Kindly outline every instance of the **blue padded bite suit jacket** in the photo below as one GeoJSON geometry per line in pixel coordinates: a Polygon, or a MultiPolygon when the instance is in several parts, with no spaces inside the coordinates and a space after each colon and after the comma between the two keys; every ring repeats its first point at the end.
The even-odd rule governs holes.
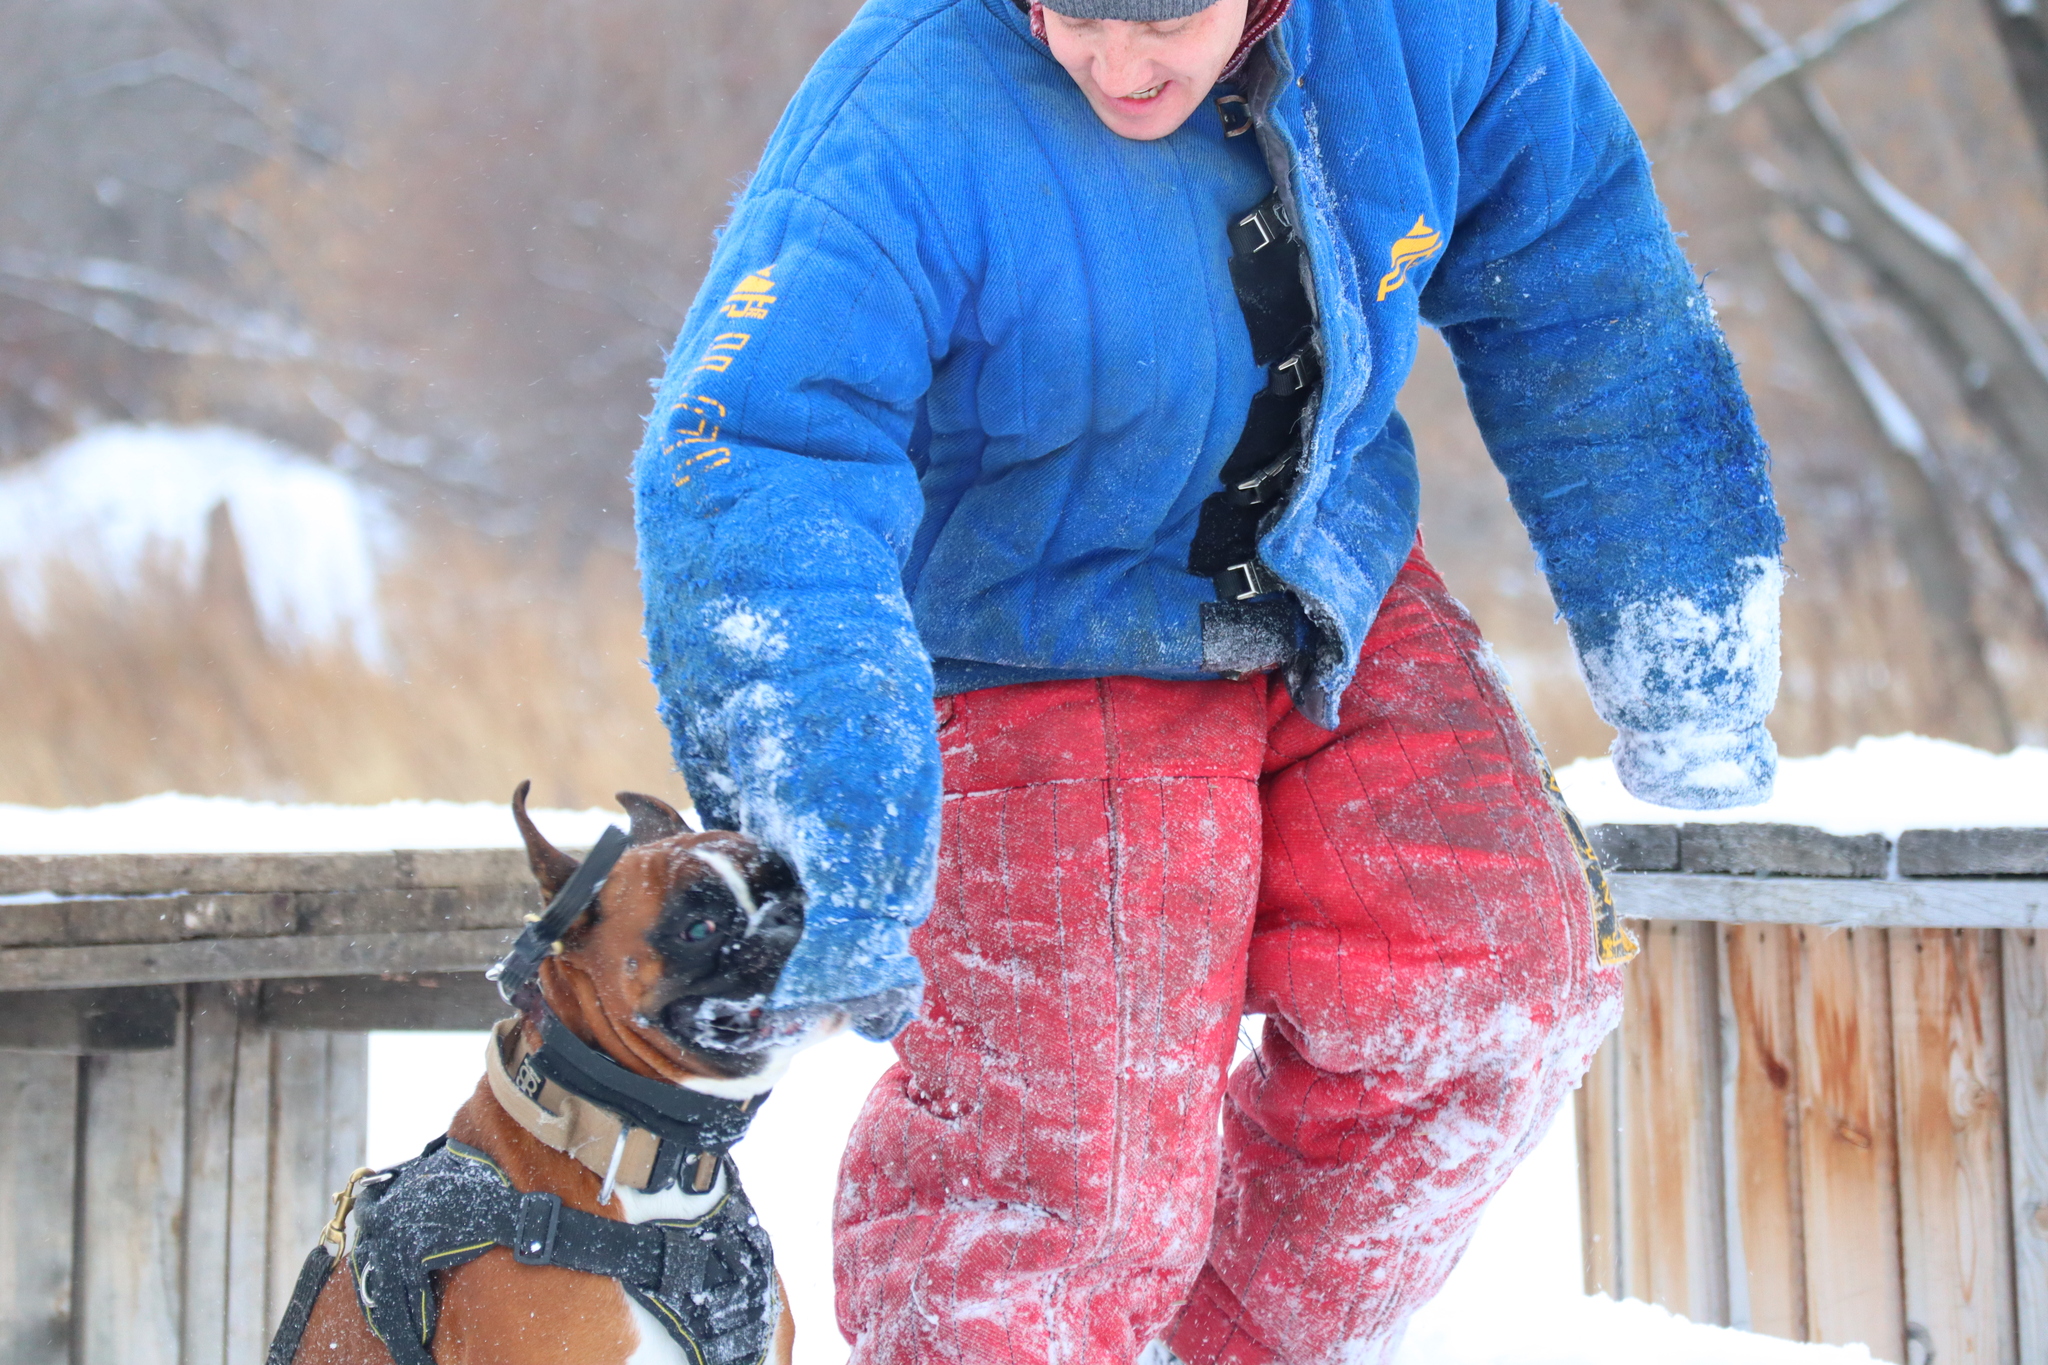
{"type": "Polygon", "coordinates": [[[1197,516],[1263,382],[1230,281],[1226,220],[1279,188],[1306,247],[1324,377],[1292,496],[1259,527],[1259,561],[1298,598],[1306,622],[1289,686],[1305,715],[1329,725],[1365,634],[1416,533],[1418,468],[1395,402],[1426,320],[1450,342],[1483,434],[1529,531],[1632,790],[1670,805],[1732,805],[1767,792],[1776,755],[1762,724],[1776,693],[1780,538],[1763,445],[1709,306],[1662,216],[1638,140],[1586,53],[1547,0],[1299,0],[1245,70],[1257,137],[1226,138],[1213,106],[1158,143],[1125,142],[1104,127],[1010,0],[870,0],[793,99],[732,215],[663,379],[634,475],[650,659],[677,760],[708,823],[748,829],[791,857],[810,895],[806,933],[769,1004],[789,1011],[851,1000],[871,1036],[900,1027],[922,980],[906,939],[930,905],[940,819],[933,694],[1026,679],[1124,674],[1193,679],[1230,666],[1201,626],[1216,589],[1186,568],[1197,516]]]}

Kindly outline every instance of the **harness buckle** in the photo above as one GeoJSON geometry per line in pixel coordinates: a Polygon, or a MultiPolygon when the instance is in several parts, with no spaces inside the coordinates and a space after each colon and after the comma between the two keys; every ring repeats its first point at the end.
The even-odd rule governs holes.
{"type": "Polygon", "coordinates": [[[1215,575],[1212,580],[1220,600],[1227,603],[1248,601],[1281,590],[1281,585],[1254,560],[1231,565],[1215,575]]]}
{"type": "Polygon", "coordinates": [[[514,1234],[511,1248],[517,1262],[529,1265],[551,1264],[563,1203],[557,1195],[543,1192],[527,1192],[521,1194],[514,1220],[514,1234]]]}
{"type": "Polygon", "coordinates": [[[1243,507],[1263,506],[1280,500],[1291,485],[1289,477],[1293,471],[1298,451],[1290,450],[1287,454],[1255,473],[1250,477],[1229,487],[1226,494],[1232,504],[1243,507]]]}
{"type": "Polygon", "coordinates": [[[1292,355],[1274,365],[1267,392],[1279,397],[1288,397],[1312,387],[1320,377],[1319,362],[1311,349],[1305,346],[1292,355]]]}

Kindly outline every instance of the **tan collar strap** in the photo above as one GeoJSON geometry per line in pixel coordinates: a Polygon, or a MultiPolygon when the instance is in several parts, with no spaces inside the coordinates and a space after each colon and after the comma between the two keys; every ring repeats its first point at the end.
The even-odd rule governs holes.
{"type": "Polygon", "coordinates": [[[599,1177],[642,1190],[661,1188],[674,1181],[700,1193],[713,1188],[721,1151],[672,1154],[680,1159],[662,1163],[662,1138],[654,1132],[628,1124],[619,1114],[577,1095],[539,1073],[529,1064],[521,1018],[514,1016],[495,1025],[486,1050],[487,1079],[495,1099],[512,1118],[542,1143],[575,1159],[599,1177]],[[670,1167],[657,1177],[658,1166],[670,1167]]]}

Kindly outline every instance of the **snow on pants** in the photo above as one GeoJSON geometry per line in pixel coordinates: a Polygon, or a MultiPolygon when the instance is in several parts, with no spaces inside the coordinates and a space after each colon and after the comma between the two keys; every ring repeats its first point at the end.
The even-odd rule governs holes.
{"type": "Polygon", "coordinates": [[[944,1362],[1127,1365],[1156,1338],[1191,1365],[1369,1365],[1391,1355],[1409,1314],[1440,1289],[1489,1198],[1541,1135],[1619,1011],[1619,971],[1596,962],[1594,893],[1533,745],[1473,624],[1417,550],[1384,602],[1333,734],[1294,713],[1280,681],[1083,680],[989,688],[938,703],[946,789],[938,903],[914,941],[930,981],[925,1007],[865,1107],[844,1160],[835,1222],[838,1310],[857,1365],[944,1362]],[[1268,1016],[1258,1052],[1226,1080],[1241,1009],[1268,1016]]]}

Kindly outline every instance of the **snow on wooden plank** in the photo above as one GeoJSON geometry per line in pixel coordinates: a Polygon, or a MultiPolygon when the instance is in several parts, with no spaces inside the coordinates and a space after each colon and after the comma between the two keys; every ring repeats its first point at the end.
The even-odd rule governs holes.
{"type": "Polygon", "coordinates": [[[1880,1360],[1906,1360],[1901,1286],[1896,1141],[1889,994],[1889,965],[1885,932],[1867,929],[1824,932],[1808,928],[1797,931],[1798,965],[1795,1000],[1801,1080],[1800,1175],[1809,1339],[1832,1344],[1865,1343],[1880,1360]]]}
{"type": "Polygon", "coordinates": [[[1633,919],[1858,927],[1998,928],[2048,927],[2048,880],[1997,879],[1890,881],[1824,878],[1719,876],[1687,873],[1615,873],[1609,879],[1620,914],[1633,919]]]}
{"type": "Polygon", "coordinates": [[[1801,1341],[1807,1336],[1800,1183],[1798,1039],[1795,1015],[1796,931],[1785,926],[1722,926],[1724,984],[1735,1042],[1722,1064],[1732,1072],[1729,1150],[1725,1154],[1733,1215],[1729,1232],[1732,1326],[1801,1341]]]}
{"type": "Polygon", "coordinates": [[[2002,937],[2003,1024],[2007,1045],[2006,1089],[2014,1267],[2017,1296],[2018,1358],[2027,1362],[2048,1361],[2048,935],[2030,930],[2006,932],[2002,937]]]}
{"type": "Polygon", "coordinates": [[[517,926],[538,901],[532,891],[502,887],[203,895],[61,900],[0,906],[0,947],[24,947],[156,943],[196,940],[517,926]]]}

